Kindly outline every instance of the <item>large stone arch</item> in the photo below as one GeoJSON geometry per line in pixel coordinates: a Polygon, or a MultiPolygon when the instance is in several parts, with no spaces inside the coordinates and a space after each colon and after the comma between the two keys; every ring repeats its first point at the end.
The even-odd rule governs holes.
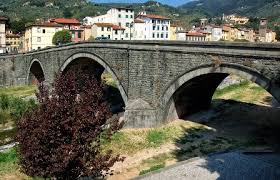
{"type": "Polygon", "coordinates": [[[26,79],[26,85],[28,85],[32,84],[32,76],[36,78],[38,82],[43,82],[45,80],[46,76],[45,71],[41,62],[37,59],[33,59],[29,65],[28,67],[26,79]]]}
{"type": "Polygon", "coordinates": [[[82,58],[87,58],[92,60],[98,63],[99,64],[107,71],[112,75],[112,77],[116,83],[125,104],[126,106],[127,102],[127,98],[128,99],[126,91],[125,92],[124,88],[117,77],[116,73],[113,70],[102,58],[96,55],[89,53],[85,52],[87,53],[82,52],[84,53],[77,53],[72,55],[68,58],[66,60],[60,68],[60,72],[63,72],[71,62],[77,59],[82,58]]]}
{"type": "MultiPolygon", "coordinates": [[[[198,91],[199,86],[195,88],[196,92],[194,93],[200,93],[199,96],[191,93],[189,99],[192,99],[191,102],[197,101],[195,105],[201,104],[200,108],[204,108],[209,107],[211,103],[212,97],[216,89],[223,80],[230,74],[238,75],[243,78],[251,81],[259,85],[265,89],[280,103],[280,89],[277,85],[273,84],[271,80],[263,75],[259,72],[251,68],[244,66],[236,64],[227,63],[223,63],[218,66],[211,64],[203,65],[195,68],[191,70],[187,71],[181,75],[169,84],[160,99],[163,116],[163,121],[168,121],[174,119],[179,118],[179,116],[175,106],[174,97],[177,92],[182,88],[189,88],[189,90],[192,90],[192,86],[194,87],[196,83],[199,84],[207,82],[206,86],[200,85],[206,91],[198,91]],[[203,102],[197,102],[201,100],[203,102]],[[205,94],[200,92],[205,92],[205,94]]],[[[179,97],[183,100],[185,98],[179,97]]]]}

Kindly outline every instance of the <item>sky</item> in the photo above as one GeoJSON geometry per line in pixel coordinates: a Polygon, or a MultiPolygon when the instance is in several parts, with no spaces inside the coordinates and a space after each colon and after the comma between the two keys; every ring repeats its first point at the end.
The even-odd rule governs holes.
{"type": "MultiPolygon", "coordinates": [[[[146,0],[92,0],[93,2],[98,3],[142,3],[148,1],[146,0]]],[[[163,4],[167,4],[172,6],[176,6],[175,7],[186,3],[192,0],[156,0],[159,2],[163,4]]]]}

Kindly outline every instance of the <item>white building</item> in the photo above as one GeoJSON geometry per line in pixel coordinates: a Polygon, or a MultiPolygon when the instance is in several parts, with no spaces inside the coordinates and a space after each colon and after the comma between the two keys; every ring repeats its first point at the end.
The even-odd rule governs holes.
{"type": "Polygon", "coordinates": [[[222,39],[223,35],[223,28],[219,26],[212,25],[208,25],[203,29],[206,33],[210,33],[211,35],[211,41],[218,41],[222,39]]]}
{"type": "Polygon", "coordinates": [[[0,54],[3,53],[7,52],[6,51],[6,32],[5,34],[6,28],[6,24],[5,26],[7,19],[8,21],[8,19],[4,17],[0,17],[0,54]]]}
{"type": "Polygon", "coordinates": [[[111,23],[95,23],[92,27],[92,37],[95,38],[105,38],[113,40],[124,40],[125,36],[125,32],[124,34],[125,29],[117,25],[115,25],[111,23]]]}
{"type": "Polygon", "coordinates": [[[142,40],[146,39],[146,30],[145,32],[146,26],[145,21],[144,21],[140,19],[136,19],[134,20],[134,24],[133,39],[136,40],[142,40]]]}
{"type": "Polygon", "coordinates": [[[170,34],[169,36],[170,22],[170,18],[169,18],[162,16],[152,14],[148,14],[145,12],[140,12],[137,17],[139,19],[143,20],[145,23],[145,39],[148,40],[169,40],[170,34]]]}
{"type": "Polygon", "coordinates": [[[129,40],[133,37],[133,33],[134,15],[134,10],[130,8],[110,8],[112,9],[108,10],[106,14],[94,17],[85,17],[83,20],[84,24],[87,25],[92,25],[96,23],[110,23],[118,26],[124,28],[124,35],[123,39],[125,40],[129,40]]]}

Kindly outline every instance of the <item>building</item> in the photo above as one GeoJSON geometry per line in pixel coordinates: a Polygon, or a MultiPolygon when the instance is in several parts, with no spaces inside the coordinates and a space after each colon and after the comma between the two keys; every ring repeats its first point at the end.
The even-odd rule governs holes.
{"type": "Polygon", "coordinates": [[[139,19],[135,19],[134,21],[134,25],[133,38],[135,40],[145,40],[146,38],[146,33],[145,35],[146,29],[146,25],[144,20],[139,19]]]}
{"type": "Polygon", "coordinates": [[[68,30],[70,31],[72,39],[71,37],[71,40],[73,42],[77,42],[84,41],[85,39],[84,34],[84,30],[81,26],[81,23],[76,19],[57,18],[54,18],[49,20],[50,23],[54,23],[58,24],[63,25],[63,29],[68,30]]]}
{"type": "Polygon", "coordinates": [[[125,36],[125,28],[123,28],[119,26],[115,25],[111,23],[95,23],[92,27],[92,37],[95,38],[105,38],[115,40],[124,40],[125,36]]]}
{"type": "Polygon", "coordinates": [[[92,26],[90,25],[84,25],[80,27],[82,28],[80,29],[83,29],[84,35],[84,40],[90,40],[88,39],[92,38],[92,26]]]}
{"type": "Polygon", "coordinates": [[[130,8],[123,8],[121,7],[115,8],[116,7],[109,9],[106,14],[94,17],[85,17],[83,21],[86,25],[92,25],[98,23],[108,23],[116,25],[122,29],[124,29],[124,37],[121,37],[125,40],[130,40],[133,38],[133,34],[134,28],[133,30],[134,20],[134,10],[130,8]]]}
{"type": "Polygon", "coordinates": [[[22,36],[18,34],[14,34],[11,32],[10,32],[6,34],[6,44],[7,48],[6,48],[8,53],[16,53],[20,52],[23,47],[22,36]]]}
{"type": "Polygon", "coordinates": [[[245,24],[249,21],[249,18],[248,17],[244,17],[233,14],[232,15],[224,16],[223,19],[224,20],[229,23],[236,24],[244,25],[245,24]]]}
{"type": "Polygon", "coordinates": [[[187,33],[186,34],[186,41],[193,41],[202,42],[207,41],[206,38],[206,34],[198,32],[190,31],[187,33]]]}
{"type": "Polygon", "coordinates": [[[0,17],[0,54],[2,53],[6,53],[6,22],[8,19],[4,17],[0,17]]]}
{"type": "Polygon", "coordinates": [[[182,26],[180,22],[173,22],[175,23],[171,23],[169,32],[170,36],[169,40],[184,40],[186,39],[181,37],[184,37],[180,34],[185,33],[186,35],[186,32],[184,28],[182,26]]]}
{"type": "Polygon", "coordinates": [[[52,39],[55,33],[59,31],[63,30],[63,25],[58,24],[54,23],[46,22],[42,22],[44,23],[33,24],[26,27],[26,29],[24,37],[24,50],[25,52],[28,51],[40,49],[47,47],[54,46],[52,42],[52,39]]]}
{"type": "Polygon", "coordinates": [[[211,41],[218,41],[222,39],[223,37],[223,28],[219,26],[213,25],[207,25],[203,28],[202,29],[204,33],[212,34],[211,35],[211,41]]]}
{"type": "Polygon", "coordinates": [[[170,24],[170,18],[165,17],[163,16],[151,14],[147,14],[146,12],[140,12],[136,17],[144,21],[146,26],[145,34],[146,36],[146,40],[169,40],[170,36],[169,34],[170,24]]]}
{"type": "Polygon", "coordinates": [[[224,25],[222,28],[222,40],[227,41],[231,41],[231,27],[229,26],[224,25]]]}

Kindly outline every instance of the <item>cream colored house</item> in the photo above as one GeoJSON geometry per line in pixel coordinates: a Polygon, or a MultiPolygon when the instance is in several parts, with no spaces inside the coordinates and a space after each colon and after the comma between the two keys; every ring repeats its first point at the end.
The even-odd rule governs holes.
{"type": "Polygon", "coordinates": [[[26,27],[26,29],[24,37],[24,50],[25,52],[28,51],[40,49],[52,46],[54,46],[52,42],[52,39],[55,33],[59,31],[63,30],[63,26],[58,24],[46,22],[39,24],[33,24],[29,26],[26,27]]]}
{"type": "Polygon", "coordinates": [[[7,52],[6,51],[6,33],[5,35],[6,27],[6,22],[8,19],[4,17],[0,17],[0,54],[3,53],[7,52]]]}
{"type": "Polygon", "coordinates": [[[228,22],[235,24],[239,24],[243,25],[247,23],[249,20],[249,18],[248,17],[244,17],[233,14],[231,15],[225,16],[224,19],[225,20],[228,22]]]}
{"type": "Polygon", "coordinates": [[[125,28],[123,28],[119,26],[115,25],[111,23],[95,23],[92,27],[92,37],[95,38],[105,38],[113,40],[124,40],[125,38],[125,28]]]}
{"type": "Polygon", "coordinates": [[[134,22],[134,26],[133,39],[136,40],[144,40],[146,39],[146,35],[145,32],[146,26],[144,21],[140,19],[135,19],[134,22]]]}

